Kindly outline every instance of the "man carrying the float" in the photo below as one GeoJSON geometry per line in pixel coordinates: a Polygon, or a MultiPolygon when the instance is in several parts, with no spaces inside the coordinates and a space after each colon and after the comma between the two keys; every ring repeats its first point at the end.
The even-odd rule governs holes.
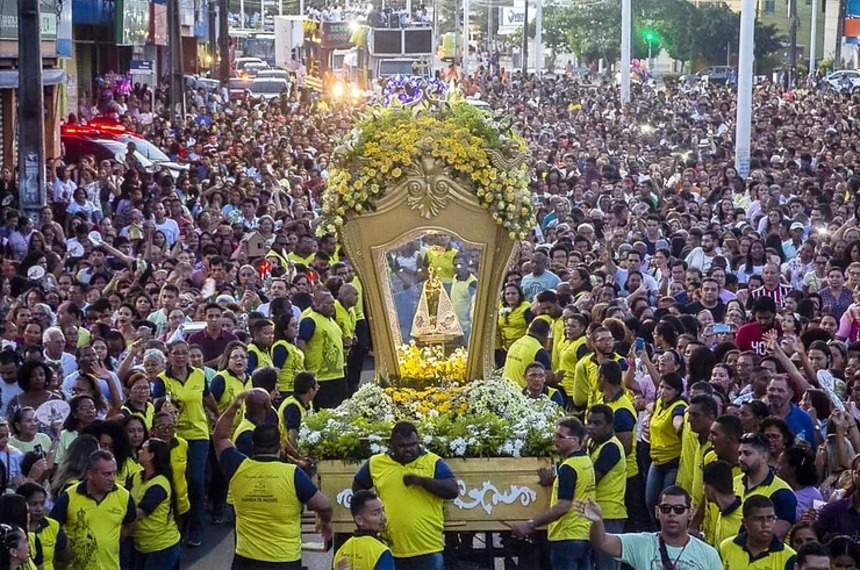
{"type": "Polygon", "coordinates": [[[408,422],[399,422],[393,427],[389,445],[390,452],[373,455],[356,473],[353,484],[353,491],[375,488],[387,511],[389,543],[398,570],[443,570],[444,530],[443,502],[458,497],[458,487],[456,479],[444,461],[438,456],[421,448],[417,431],[414,425],[408,422]]]}

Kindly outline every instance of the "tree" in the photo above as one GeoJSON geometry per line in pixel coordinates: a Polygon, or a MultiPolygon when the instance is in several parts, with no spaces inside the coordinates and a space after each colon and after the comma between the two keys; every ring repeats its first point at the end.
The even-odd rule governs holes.
{"type": "Polygon", "coordinates": [[[696,57],[706,60],[710,64],[723,64],[726,60],[726,46],[730,46],[728,51],[737,49],[739,38],[740,14],[733,12],[724,4],[716,4],[709,3],[701,5],[700,9],[702,16],[697,32],[696,57]]]}
{"type": "Polygon", "coordinates": [[[589,62],[603,58],[610,65],[620,57],[621,19],[621,0],[575,0],[571,8],[570,27],[568,31],[571,49],[589,62]]]}
{"type": "MultiPolygon", "coordinates": [[[[571,30],[575,23],[573,8],[553,5],[547,5],[543,8],[542,17],[542,43],[549,49],[549,54],[546,60],[547,71],[552,72],[555,68],[555,60],[560,50],[568,51],[572,48],[571,30]]],[[[536,34],[536,24],[533,20],[529,25],[529,37],[533,39],[536,34]]]]}

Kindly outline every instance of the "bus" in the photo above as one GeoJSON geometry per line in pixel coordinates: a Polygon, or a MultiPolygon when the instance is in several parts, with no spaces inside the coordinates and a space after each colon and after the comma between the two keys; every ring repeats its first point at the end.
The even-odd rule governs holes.
{"type": "Polygon", "coordinates": [[[231,30],[230,35],[235,47],[234,57],[256,57],[261,59],[274,67],[276,63],[275,59],[275,36],[274,32],[266,32],[247,30],[231,30]]]}

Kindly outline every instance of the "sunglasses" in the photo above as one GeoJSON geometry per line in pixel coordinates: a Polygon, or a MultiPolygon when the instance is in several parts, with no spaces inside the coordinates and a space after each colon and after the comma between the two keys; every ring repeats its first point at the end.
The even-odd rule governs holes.
{"type": "Polygon", "coordinates": [[[675,514],[680,515],[684,514],[689,508],[687,505],[671,505],[661,504],[657,506],[663,514],[668,514],[673,511],[675,514]]]}

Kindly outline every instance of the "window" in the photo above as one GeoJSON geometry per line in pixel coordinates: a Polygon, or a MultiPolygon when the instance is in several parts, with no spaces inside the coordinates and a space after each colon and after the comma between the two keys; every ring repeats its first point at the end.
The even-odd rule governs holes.
{"type": "Polygon", "coordinates": [[[774,13],[775,11],[775,0],[764,0],[764,4],[763,11],[765,13],[774,13]]]}

